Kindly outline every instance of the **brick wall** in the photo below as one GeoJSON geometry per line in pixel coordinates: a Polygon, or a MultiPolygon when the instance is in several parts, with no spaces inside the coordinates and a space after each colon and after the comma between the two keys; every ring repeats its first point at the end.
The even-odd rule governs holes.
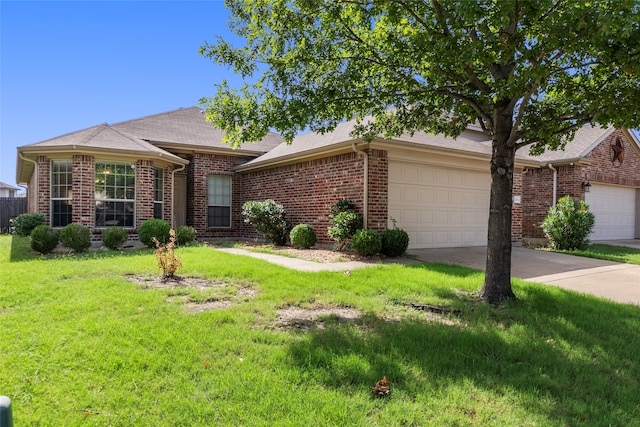
{"type": "MultiPolygon", "coordinates": [[[[266,170],[241,173],[243,201],[272,199],[283,206],[292,225],[304,223],[311,225],[318,236],[318,244],[330,244],[334,241],[327,235],[327,230],[330,225],[329,215],[331,206],[340,199],[348,199],[354,202],[361,216],[363,212],[364,158],[354,152],[321,158],[266,170]]],[[[368,224],[371,229],[382,230],[387,226],[387,208],[388,192],[387,187],[388,165],[385,151],[371,150],[369,154],[369,211],[368,224]]],[[[242,235],[256,236],[254,230],[249,226],[243,223],[242,235]]]]}
{"type": "Polygon", "coordinates": [[[594,149],[587,157],[595,161],[593,164],[585,167],[584,171],[585,175],[591,182],[629,186],[640,187],[640,156],[637,150],[633,148],[632,143],[626,137],[624,131],[616,131],[594,149]],[[621,165],[615,166],[611,160],[611,145],[616,143],[617,138],[621,139],[624,149],[624,159],[621,165]]]}
{"type": "Polygon", "coordinates": [[[72,167],[73,197],[72,222],[79,223],[88,227],[93,228],[95,221],[95,162],[93,156],[85,155],[73,155],[72,167]]]}
{"type": "Polygon", "coordinates": [[[233,168],[245,159],[234,156],[219,155],[196,153],[188,159],[190,162],[186,169],[187,177],[187,225],[193,226],[196,230],[198,238],[233,237],[240,237],[239,232],[243,226],[240,210],[241,206],[241,186],[238,182],[238,177],[233,175],[233,168]],[[208,228],[208,175],[227,175],[232,176],[232,195],[231,228],[208,228]]]}

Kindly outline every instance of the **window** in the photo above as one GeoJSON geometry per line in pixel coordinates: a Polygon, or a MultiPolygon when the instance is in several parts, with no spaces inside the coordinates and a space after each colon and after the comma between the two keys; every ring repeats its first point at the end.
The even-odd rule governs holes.
{"type": "Polygon", "coordinates": [[[208,177],[208,227],[230,227],[231,225],[231,176],[213,175],[208,177]]]}
{"type": "Polygon", "coordinates": [[[163,201],[164,191],[164,170],[160,168],[154,168],[154,218],[159,219],[163,219],[163,211],[164,205],[163,201]]]}
{"type": "Polygon", "coordinates": [[[72,222],[72,161],[51,161],[51,223],[53,227],[63,227],[72,222]]]}
{"type": "Polygon", "coordinates": [[[95,227],[113,226],[134,227],[135,200],[135,165],[126,163],[96,162],[95,195],[95,227]]]}

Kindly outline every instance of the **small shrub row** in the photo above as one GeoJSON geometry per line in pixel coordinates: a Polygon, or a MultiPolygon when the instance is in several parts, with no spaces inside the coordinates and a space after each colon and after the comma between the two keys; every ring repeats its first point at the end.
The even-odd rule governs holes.
{"type": "Polygon", "coordinates": [[[409,242],[408,234],[404,230],[397,228],[392,229],[387,229],[381,234],[373,230],[358,230],[351,239],[351,245],[354,251],[360,255],[365,256],[370,256],[381,253],[389,257],[397,257],[403,255],[407,250],[409,242]]]}

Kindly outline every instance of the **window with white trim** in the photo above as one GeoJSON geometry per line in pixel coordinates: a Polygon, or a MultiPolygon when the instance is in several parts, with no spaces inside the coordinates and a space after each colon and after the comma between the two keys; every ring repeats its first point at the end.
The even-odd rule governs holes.
{"type": "Polygon", "coordinates": [[[51,171],[50,169],[51,181],[50,187],[51,195],[51,221],[52,227],[63,227],[72,222],[72,170],[73,166],[71,161],[54,161],[51,161],[51,171]]]}
{"type": "Polygon", "coordinates": [[[224,175],[210,175],[208,178],[208,227],[231,227],[231,177],[224,175]]]}
{"type": "Polygon", "coordinates": [[[154,219],[163,219],[164,197],[164,170],[161,168],[154,168],[154,219]]]}
{"type": "Polygon", "coordinates": [[[95,185],[95,227],[119,226],[131,228],[134,227],[135,205],[135,165],[128,163],[104,162],[96,162],[95,185]]]}

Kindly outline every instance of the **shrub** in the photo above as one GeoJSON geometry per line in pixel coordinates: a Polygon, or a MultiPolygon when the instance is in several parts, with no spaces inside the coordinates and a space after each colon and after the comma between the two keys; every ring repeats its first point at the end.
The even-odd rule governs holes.
{"type": "Polygon", "coordinates": [[[37,226],[45,224],[46,219],[44,215],[40,213],[32,213],[30,214],[24,213],[19,215],[15,218],[11,220],[13,226],[16,234],[23,236],[30,236],[31,233],[37,226]]]}
{"type": "Polygon", "coordinates": [[[582,200],[575,200],[569,196],[565,196],[560,199],[555,207],[551,207],[548,214],[542,223],[543,230],[550,242],[550,246],[555,249],[562,250],[572,250],[584,248],[589,243],[588,236],[592,233],[595,219],[593,213],[589,212],[588,207],[582,200]]]}
{"type": "Polygon", "coordinates": [[[307,224],[298,224],[291,230],[290,235],[291,244],[296,247],[305,248],[309,248],[315,245],[317,238],[312,226],[307,224]]]}
{"type": "Polygon", "coordinates": [[[60,233],[60,241],[64,246],[72,249],[76,252],[82,252],[88,249],[91,245],[90,229],[82,224],[72,223],[65,226],[60,233]]]}
{"type": "Polygon", "coordinates": [[[190,226],[179,226],[176,231],[176,241],[179,246],[187,245],[195,241],[195,229],[190,226]]]}
{"type": "Polygon", "coordinates": [[[291,227],[286,218],[285,211],[283,207],[272,200],[266,200],[262,202],[256,201],[249,201],[244,204],[242,208],[242,213],[245,218],[244,221],[252,225],[257,231],[265,236],[267,240],[277,245],[286,245],[287,234],[291,227]]]}
{"type": "Polygon", "coordinates": [[[407,250],[409,242],[409,235],[403,230],[396,227],[392,229],[386,229],[382,235],[382,247],[381,252],[389,257],[397,257],[403,255],[407,250]]]}
{"type": "Polygon", "coordinates": [[[124,228],[120,227],[110,227],[102,231],[102,239],[103,245],[112,250],[117,250],[128,241],[128,233],[124,228]]]}
{"type": "Polygon", "coordinates": [[[330,210],[331,216],[333,217],[342,212],[355,211],[355,205],[351,200],[345,199],[340,199],[342,200],[338,200],[334,205],[333,204],[330,210]]]}
{"type": "Polygon", "coordinates": [[[362,219],[358,213],[351,211],[344,212],[341,212],[331,218],[333,226],[328,228],[328,233],[336,242],[336,248],[340,250],[349,243],[349,241],[356,231],[362,228],[362,219]]]}
{"type": "Polygon", "coordinates": [[[374,255],[380,252],[382,247],[382,238],[378,232],[371,230],[357,230],[351,240],[352,247],[355,252],[363,256],[369,256],[374,255]]]}
{"type": "Polygon", "coordinates": [[[33,250],[44,254],[49,253],[55,249],[59,241],[58,232],[49,226],[43,224],[34,228],[30,234],[31,238],[30,246],[33,250]]]}
{"type": "Polygon", "coordinates": [[[151,237],[156,247],[155,254],[159,267],[163,272],[163,278],[170,278],[174,277],[174,274],[182,265],[181,261],[176,257],[174,250],[176,243],[176,231],[170,228],[168,242],[164,244],[154,237],[151,237]]]}
{"type": "Polygon", "coordinates": [[[143,222],[140,226],[138,232],[139,240],[148,247],[156,247],[152,238],[156,238],[162,245],[168,242],[170,236],[169,232],[171,228],[167,221],[159,219],[150,219],[143,222]]]}

